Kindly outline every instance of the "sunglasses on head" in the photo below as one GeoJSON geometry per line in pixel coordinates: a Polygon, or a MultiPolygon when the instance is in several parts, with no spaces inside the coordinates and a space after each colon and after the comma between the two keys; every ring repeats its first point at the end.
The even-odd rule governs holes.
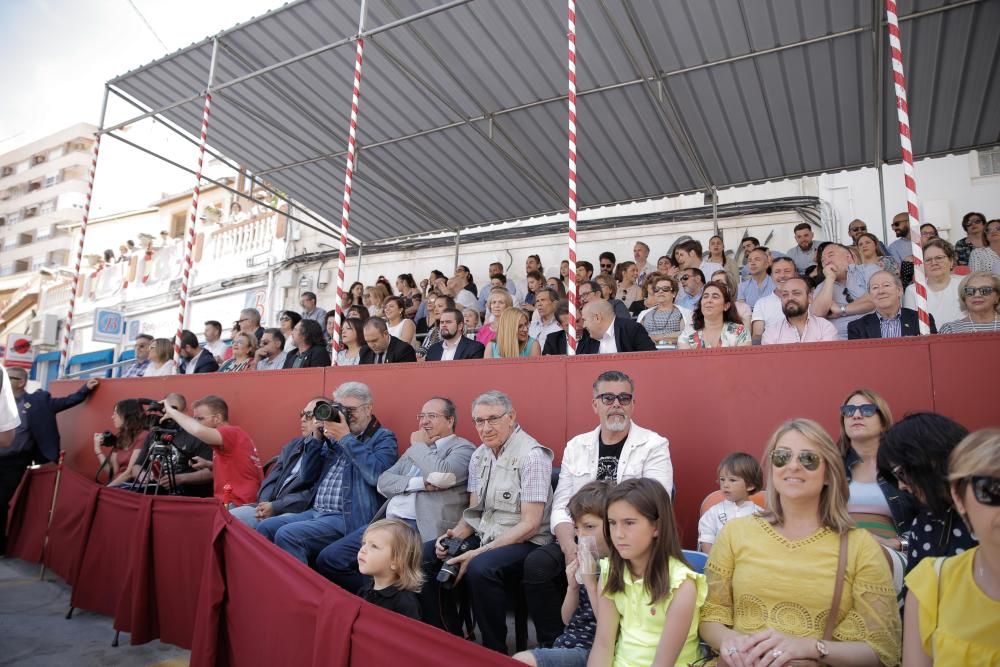
{"type": "Polygon", "coordinates": [[[599,399],[606,406],[611,406],[617,400],[620,405],[624,407],[631,405],[633,398],[633,394],[629,393],[621,393],[617,394],[611,393],[602,393],[595,398],[599,399]]]}
{"type": "Polygon", "coordinates": [[[982,476],[973,476],[967,479],[971,485],[975,497],[978,502],[985,505],[994,506],[1000,506],[1000,477],[982,476]]]}
{"type": "MultiPolygon", "coordinates": [[[[807,450],[803,450],[798,453],[796,458],[802,467],[809,471],[814,471],[818,469],[821,459],[817,453],[807,450]]],[[[785,467],[791,460],[793,456],[793,452],[789,449],[785,448],[776,448],[771,454],[771,462],[774,467],[779,468],[785,467]]]]}
{"type": "Polygon", "coordinates": [[[863,417],[870,417],[876,414],[878,410],[877,406],[873,404],[854,405],[846,404],[841,406],[840,411],[843,417],[851,417],[860,412],[863,417]]]}
{"type": "Polygon", "coordinates": [[[995,288],[991,286],[982,286],[978,287],[967,287],[963,289],[965,296],[971,297],[974,296],[978,293],[981,296],[987,296],[995,292],[995,288]]]}

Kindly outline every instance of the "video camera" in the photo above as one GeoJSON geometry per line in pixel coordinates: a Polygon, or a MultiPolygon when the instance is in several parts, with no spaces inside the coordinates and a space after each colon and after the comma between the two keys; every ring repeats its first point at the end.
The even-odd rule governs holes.
{"type": "Polygon", "coordinates": [[[144,424],[149,431],[154,434],[175,434],[181,431],[180,425],[174,419],[163,419],[165,412],[165,407],[163,403],[152,399],[144,398],[140,398],[136,401],[144,408],[144,424]]]}
{"type": "Polygon", "coordinates": [[[313,415],[315,419],[319,421],[334,422],[339,423],[343,421],[345,416],[350,410],[339,403],[324,401],[318,401],[313,409],[313,415]]]}
{"type": "MultiPolygon", "coordinates": [[[[446,555],[443,560],[447,561],[472,549],[477,549],[480,545],[480,539],[476,534],[464,539],[453,537],[440,540],[440,544],[446,551],[446,555]]],[[[449,589],[455,587],[457,575],[460,568],[460,565],[451,565],[446,562],[439,571],[436,578],[440,583],[442,588],[449,589]]]]}

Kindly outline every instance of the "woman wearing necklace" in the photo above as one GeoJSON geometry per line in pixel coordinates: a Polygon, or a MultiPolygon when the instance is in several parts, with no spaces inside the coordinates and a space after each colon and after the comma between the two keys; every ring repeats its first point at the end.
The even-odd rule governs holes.
{"type": "Polygon", "coordinates": [[[692,315],[692,325],[683,332],[678,340],[678,348],[683,349],[749,346],[751,341],[748,329],[741,322],[734,301],[726,284],[719,282],[710,282],[704,289],[702,296],[692,315]]]}
{"type": "Polygon", "coordinates": [[[966,437],[953,452],[948,463],[950,493],[957,511],[967,526],[980,537],[980,545],[956,556],[940,559],[928,559],[906,577],[908,589],[904,619],[903,665],[907,667],[930,666],[934,661],[968,665],[1000,665],[1000,634],[997,627],[1000,611],[1000,519],[1000,429],[986,429],[966,437]]]}
{"type": "Polygon", "coordinates": [[[1000,275],[1000,219],[993,219],[986,223],[985,230],[986,246],[973,250],[970,256],[969,265],[972,272],[990,272],[1000,275]]]}
{"type": "Polygon", "coordinates": [[[948,486],[948,458],[959,442],[968,435],[968,431],[957,422],[936,413],[922,412],[909,415],[891,427],[882,435],[877,455],[879,474],[889,481],[896,481],[899,488],[910,493],[917,500],[919,511],[908,531],[909,545],[907,568],[908,573],[925,557],[950,556],[966,551],[978,544],[975,538],[968,530],[955,508],[948,486]]]}
{"type": "Polygon", "coordinates": [[[939,333],[967,333],[1000,332],[1000,276],[986,272],[977,272],[969,274],[962,279],[958,287],[959,308],[966,313],[966,317],[958,320],[945,323],[940,329],[939,333]]]}

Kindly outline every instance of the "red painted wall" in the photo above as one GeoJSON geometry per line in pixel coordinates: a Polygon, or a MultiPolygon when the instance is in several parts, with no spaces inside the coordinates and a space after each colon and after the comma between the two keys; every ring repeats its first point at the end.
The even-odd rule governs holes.
{"type": "MultiPolygon", "coordinates": [[[[376,414],[384,425],[396,432],[404,450],[423,402],[433,395],[449,396],[459,407],[459,434],[476,441],[469,410],[472,398],[487,389],[499,389],[511,395],[522,427],[556,452],[558,461],[567,438],[597,426],[591,404],[591,383],[603,370],[616,369],[628,373],[636,382],[636,422],[668,437],[675,469],[677,512],[688,545],[694,542],[699,502],[713,489],[717,463],[727,452],[741,450],[759,456],[770,434],[784,420],[795,417],[815,418],[838,437],[838,406],[849,391],[863,386],[885,395],[896,418],[917,410],[938,410],[973,429],[1000,425],[1000,412],[996,408],[996,378],[1000,377],[1000,336],[991,334],[699,351],[646,353],[569,359],[561,357],[279,371],[247,374],[221,374],[104,381],[86,405],[61,413],[60,427],[69,465],[89,475],[96,471],[91,434],[108,429],[114,402],[127,397],[159,398],[172,390],[185,394],[190,401],[213,392],[229,401],[232,422],[250,431],[265,461],[298,432],[298,412],[311,397],[330,394],[343,380],[362,380],[373,389],[376,414]]],[[[51,391],[59,396],[77,389],[79,382],[56,382],[51,391]]]]}

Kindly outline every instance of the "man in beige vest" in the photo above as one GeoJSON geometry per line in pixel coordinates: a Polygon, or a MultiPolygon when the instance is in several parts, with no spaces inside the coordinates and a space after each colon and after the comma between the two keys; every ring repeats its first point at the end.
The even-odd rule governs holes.
{"type": "Polygon", "coordinates": [[[549,519],[553,495],[551,477],[553,453],[521,429],[510,397],[498,391],[487,391],[472,402],[472,418],[482,442],[472,456],[469,466],[468,489],[471,501],[459,522],[436,540],[424,544],[423,565],[426,578],[421,594],[424,621],[460,635],[461,625],[456,606],[455,582],[465,586],[486,647],[506,654],[506,590],[509,584],[520,585],[524,559],[536,548],[552,541],[549,519]],[[452,540],[465,541],[465,550],[448,548],[452,540]],[[449,570],[458,572],[448,577],[449,570]]]}

